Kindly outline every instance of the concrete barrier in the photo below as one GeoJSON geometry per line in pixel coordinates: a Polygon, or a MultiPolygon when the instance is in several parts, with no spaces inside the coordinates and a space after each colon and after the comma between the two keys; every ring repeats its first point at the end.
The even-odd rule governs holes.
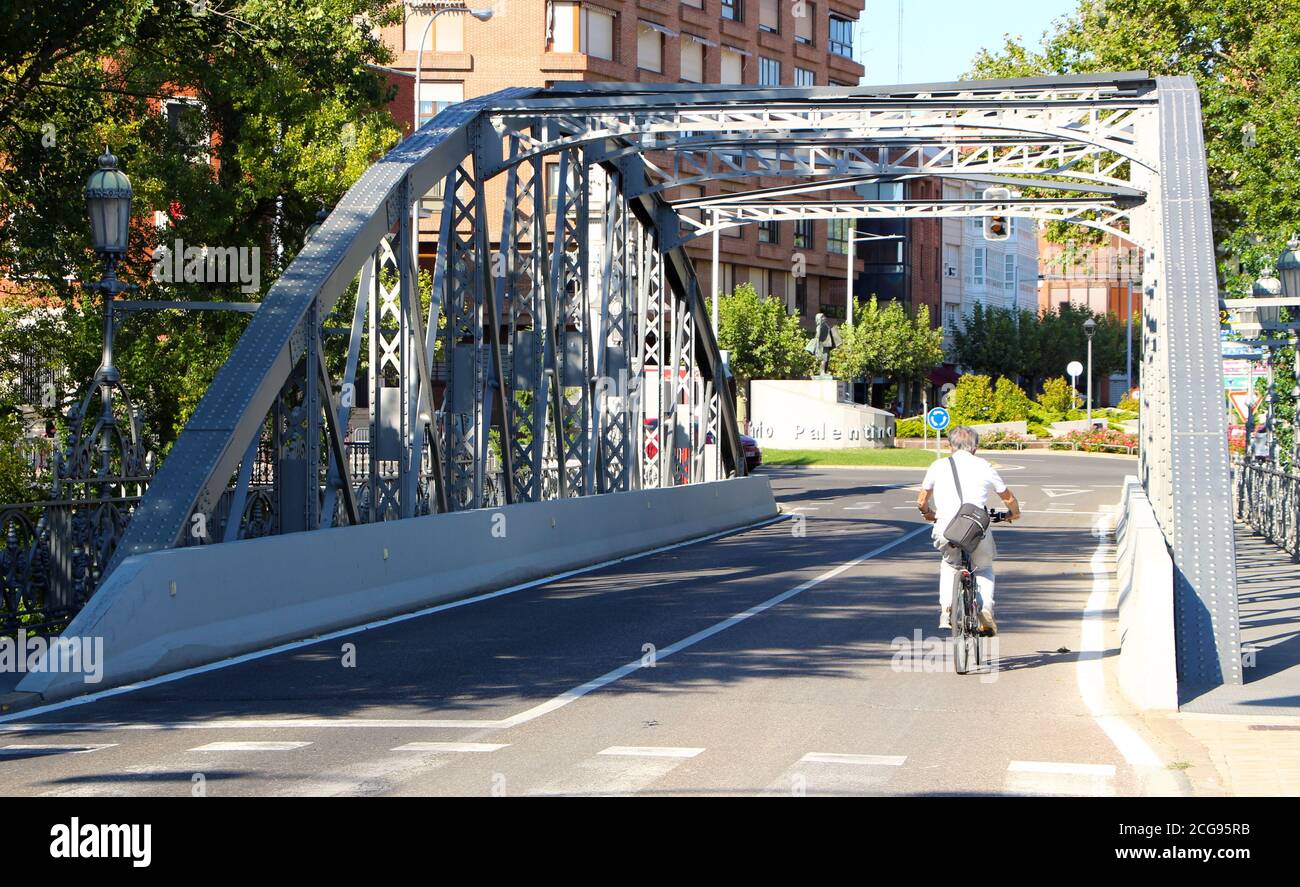
{"type": "Polygon", "coordinates": [[[1167,544],[1145,492],[1135,476],[1127,476],[1123,489],[1117,533],[1117,581],[1119,592],[1118,613],[1120,636],[1119,680],[1122,691],[1135,706],[1146,710],[1178,710],[1178,693],[1174,628],[1174,568],[1167,544]]]}
{"type": "Polygon", "coordinates": [[[103,638],[103,680],[89,685],[80,673],[30,672],[16,689],[52,701],[165,674],[429,606],[757,523],[778,513],[767,477],[758,476],[716,482],[518,505],[150,553],[125,559],[68,626],[63,637],[103,638]]]}

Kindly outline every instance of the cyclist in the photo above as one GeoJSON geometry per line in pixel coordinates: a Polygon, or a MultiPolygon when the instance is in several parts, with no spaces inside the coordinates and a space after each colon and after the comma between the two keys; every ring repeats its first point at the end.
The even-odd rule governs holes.
{"type": "MultiPolygon", "coordinates": [[[[945,553],[940,572],[940,628],[950,628],[951,608],[960,557],[958,552],[948,550],[948,543],[942,533],[956,515],[963,503],[985,508],[989,491],[997,493],[1009,509],[1007,522],[1020,518],[1019,502],[989,462],[975,454],[978,444],[978,433],[965,425],[951,428],[948,439],[951,457],[932,462],[925,476],[917,501],[918,508],[927,521],[934,523],[933,536],[935,548],[945,553]],[[953,470],[955,464],[962,494],[959,496],[953,470]]],[[[997,633],[993,615],[996,547],[990,527],[971,556],[980,606],[980,627],[990,634],[997,633]]]]}

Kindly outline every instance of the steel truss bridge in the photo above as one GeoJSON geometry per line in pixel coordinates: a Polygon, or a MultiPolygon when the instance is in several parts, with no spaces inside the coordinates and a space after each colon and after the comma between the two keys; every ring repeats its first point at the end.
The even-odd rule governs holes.
{"type": "Polygon", "coordinates": [[[727,374],[684,243],[717,227],[806,218],[960,218],[1008,214],[1084,225],[1121,236],[1145,251],[1141,477],[1175,558],[1179,664],[1184,683],[1241,682],[1229,484],[1218,348],[1217,288],[1199,99],[1191,79],[1109,75],[887,87],[781,89],[630,84],[564,84],[548,89],[511,89],[449,107],[369,169],[340,201],[267,296],[143,497],[116,552],[116,559],[194,544],[218,544],[265,532],[286,533],[724,478],[745,473],[727,374]],[[858,200],[855,186],[933,177],[1011,188],[1012,200],[858,200]],[[440,185],[441,209],[431,292],[420,292],[417,207],[440,185]],[[371,423],[365,449],[346,435],[349,408],[366,387],[371,423]],[[725,193],[676,202],[665,199],[680,186],[725,181],[725,193]],[[347,356],[329,367],[321,333],[343,323],[347,356]],[[488,218],[488,188],[505,196],[501,216],[488,218]],[[546,186],[547,163],[558,163],[558,187],[546,186]]]}

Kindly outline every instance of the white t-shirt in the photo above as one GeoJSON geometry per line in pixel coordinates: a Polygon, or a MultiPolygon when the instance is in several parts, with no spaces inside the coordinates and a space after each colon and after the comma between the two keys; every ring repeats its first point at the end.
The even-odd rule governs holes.
{"type": "Polygon", "coordinates": [[[929,467],[922,484],[923,489],[932,492],[932,504],[937,516],[932,534],[937,538],[952,521],[963,503],[986,507],[990,491],[1001,494],[1007,487],[997,472],[987,460],[960,449],[949,458],[936,460],[929,467]],[[951,463],[956,463],[963,496],[959,499],[954,481],[951,463]]]}

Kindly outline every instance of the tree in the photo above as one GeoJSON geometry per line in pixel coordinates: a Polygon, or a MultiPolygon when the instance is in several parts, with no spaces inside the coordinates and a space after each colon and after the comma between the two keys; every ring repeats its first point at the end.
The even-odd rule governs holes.
{"type": "Polygon", "coordinates": [[[1230,257],[1241,257],[1246,270],[1257,273],[1276,257],[1300,216],[1300,128],[1296,125],[1295,108],[1300,105],[1300,0],[1232,0],[1209,4],[1199,0],[1080,0],[1074,13],[1060,20],[1038,48],[1030,48],[1010,36],[999,50],[981,52],[973,62],[973,77],[1010,77],[1145,69],[1155,75],[1185,74],[1193,76],[1200,90],[1216,242],[1222,249],[1221,267],[1233,291],[1243,291],[1243,277],[1237,274],[1230,257]]]}
{"type": "Polygon", "coordinates": [[[1077,406],[1077,397],[1069,381],[1064,376],[1056,376],[1046,380],[1043,386],[1043,390],[1038,399],[1038,403],[1050,417],[1063,417],[1077,406]]]}
{"type": "Polygon", "coordinates": [[[1014,378],[1025,377],[1033,384],[1039,376],[1039,363],[1041,355],[1041,333],[1038,315],[1031,311],[997,307],[987,307],[977,302],[971,313],[966,316],[963,326],[957,329],[953,336],[952,357],[955,363],[977,373],[1014,378]]]}
{"type": "MultiPolygon", "coordinates": [[[[98,279],[98,262],[91,253],[81,188],[107,142],[134,184],[136,225],[121,276],[141,286],[139,298],[257,299],[300,248],[305,230],[320,208],[330,206],[401,134],[386,108],[394,90],[373,65],[390,59],[377,29],[400,20],[398,0],[314,0],[310,3],[269,3],[262,0],[105,4],[57,2],[55,12],[42,8],[15,21],[25,36],[4,41],[0,55],[0,153],[6,169],[0,183],[0,273],[20,294],[6,303],[25,317],[55,308],[59,322],[24,332],[23,344],[62,369],[73,386],[88,381],[99,361],[101,304],[75,282],[98,279]],[[180,238],[187,244],[260,249],[260,291],[246,294],[231,286],[159,283],[150,277],[154,249],[180,238]],[[101,18],[80,15],[81,7],[110,9],[101,18]],[[178,95],[189,99],[167,113],[163,104],[178,95]],[[151,224],[157,213],[165,222],[161,229],[151,224]]],[[[143,411],[152,446],[164,453],[247,323],[245,314],[150,312],[128,319],[118,337],[118,364],[143,411]]],[[[12,326],[0,328],[0,354],[16,353],[12,326]]]]}
{"type": "Polygon", "coordinates": [[[1023,389],[1006,377],[999,377],[996,383],[993,394],[994,406],[994,422],[1010,422],[1028,420],[1033,405],[1023,389]]]}
{"type": "Polygon", "coordinates": [[[843,381],[869,380],[884,377],[898,383],[900,392],[907,392],[911,384],[922,379],[943,361],[942,331],[931,327],[928,308],[920,306],[915,317],[909,316],[900,302],[890,301],[883,305],[873,296],[867,303],[855,302],[854,324],[842,324],[840,328],[843,343],[831,354],[831,374],[843,381]]]}
{"type": "Polygon", "coordinates": [[[988,376],[976,374],[966,374],[960,378],[948,402],[948,408],[954,424],[976,424],[996,422],[996,407],[994,393],[988,376]]]}
{"type": "Polygon", "coordinates": [[[797,316],[788,314],[780,299],[760,297],[751,284],[742,282],[731,294],[721,296],[719,303],[718,346],[730,354],[730,365],[739,385],[746,386],[753,379],[774,379],[807,378],[813,370],[814,358],[805,348],[807,339],[797,316]]]}

